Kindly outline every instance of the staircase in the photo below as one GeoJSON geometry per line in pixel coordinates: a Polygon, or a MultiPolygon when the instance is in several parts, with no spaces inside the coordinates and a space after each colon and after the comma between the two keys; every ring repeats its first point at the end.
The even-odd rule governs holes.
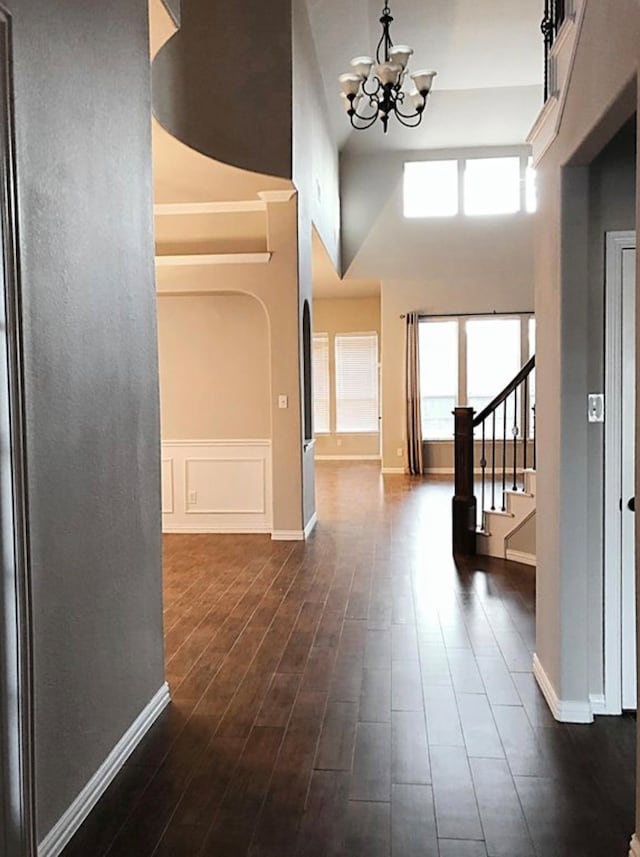
{"type": "Polygon", "coordinates": [[[532,357],[514,378],[478,415],[469,407],[455,409],[455,495],[453,499],[453,551],[455,555],[473,556],[477,553],[506,559],[532,565],[536,565],[536,469],[535,418],[535,357],[532,357]]]}
{"type": "Polygon", "coordinates": [[[482,511],[482,522],[476,537],[476,550],[478,554],[504,558],[513,561],[535,566],[536,562],[535,548],[536,486],[536,470],[529,469],[524,472],[524,491],[505,490],[505,511],[489,509],[482,511]]]}

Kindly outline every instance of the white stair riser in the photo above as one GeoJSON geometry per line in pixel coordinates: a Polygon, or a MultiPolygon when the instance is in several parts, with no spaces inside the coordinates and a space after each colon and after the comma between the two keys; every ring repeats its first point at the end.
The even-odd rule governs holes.
{"type": "Polygon", "coordinates": [[[492,556],[500,558],[506,558],[508,549],[509,539],[535,512],[536,506],[535,490],[536,486],[536,472],[528,469],[525,473],[525,492],[506,491],[505,496],[506,511],[498,510],[494,511],[488,510],[483,513],[483,532],[477,534],[477,554],[492,556]]]}
{"type": "Polygon", "coordinates": [[[536,472],[532,470],[526,470],[525,473],[525,490],[526,492],[535,496],[536,492],[536,472]]]}
{"type": "Polygon", "coordinates": [[[499,537],[494,535],[484,534],[478,534],[476,540],[476,550],[479,555],[490,556],[500,558],[504,558],[505,554],[505,542],[504,537],[499,537]]]}
{"type": "Polygon", "coordinates": [[[514,517],[522,519],[532,512],[536,507],[536,500],[534,496],[527,494],[507,494],[506,501],[507,511],[511,513],[514,517]]]}

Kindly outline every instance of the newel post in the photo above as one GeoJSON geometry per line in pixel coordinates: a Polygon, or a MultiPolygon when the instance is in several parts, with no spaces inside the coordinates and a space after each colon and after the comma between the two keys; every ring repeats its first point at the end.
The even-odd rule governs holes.
{"type": "Polygon", "coordinates": [[[475,556],[476,551],[476,500],[474,494],[474,449],[473,408],[465,407],[454,409],[455,425],[455,492],[452,509],[453,515],[453,555],[475,556]]]}

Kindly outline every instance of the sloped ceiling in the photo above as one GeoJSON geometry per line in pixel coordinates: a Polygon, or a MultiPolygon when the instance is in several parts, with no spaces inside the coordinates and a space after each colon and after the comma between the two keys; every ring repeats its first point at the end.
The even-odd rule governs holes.
{"type": "Polygon", "coordinates": [[[516,144],[523,142],[541,106],[542,98],[543,54],[540,26],[544,4],[539,0],[390,0],[393,21],[392,36],[396,44],[409,43],[415,51],[411,66],[414,70],[433,67],[438,73],[425,122],[416,130],[394,128],[386,138],[378,128],[365,133],[352,132],[341,105],[337,76],[348,69],[351,57],[374,53],[380,34],[381,0],[307,0],[308,7],[334,133],[338,145],[351,151],[374,151],[404,148],[438,148],[516,144]]]}

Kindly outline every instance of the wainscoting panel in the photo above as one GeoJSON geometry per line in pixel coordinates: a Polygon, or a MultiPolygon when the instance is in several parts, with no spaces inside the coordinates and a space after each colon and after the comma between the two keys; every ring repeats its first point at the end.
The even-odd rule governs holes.
{"type": "Polygon", "coordinates": [[[174,510],[174,488],[173,465],[173,458],[162,458],[162,510],[163,514],[173,514],[174,510]]]}
{"type": "Polygon", "coordinates": [[[243,533],[270,532],[272,527],[271,445],[270,440],[229,440],[164,441],[162,445],[163,532],[214,532],[243,533]]]}

